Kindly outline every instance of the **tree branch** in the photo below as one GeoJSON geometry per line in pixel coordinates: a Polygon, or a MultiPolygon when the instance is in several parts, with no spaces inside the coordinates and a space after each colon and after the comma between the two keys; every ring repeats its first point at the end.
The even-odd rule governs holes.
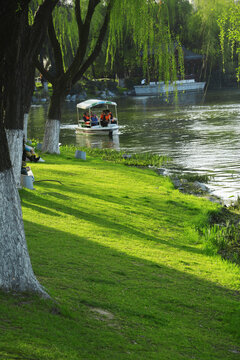
{"type": "Polygon", "coordinates": [[[43,76],[43,77],[47,79],[47,81],[51,83],[52,85],[54,81],[54,77],[51,75],[50,75],[49,71],[46,70],[41,62],[37,59],[35,61],[35,65],[36,67],[43,76]]]}
{"type": "Polygon", "coordinates": [[[88,68],[93,62],[99,54],[101,50],[105,35],[106,35],[107,30],[110,18],[110,12],[113,5],[113,1],[110,1],[108,5],[103,23],[99,33],[98,39],[94,48],[91,54],[86,60],[79,70],[75,75],[73,79],[73,84],[77,82],[82,76],[88,68]]]}
{"type": "Polygon", "coordinates": [[[79,38],[80,40],[83,24],[83,22],[81,17],[81,13],[80,0],[75,0],[75,14],[78,28],[78,32],[79,38]]]}
{"type": "Polygon", "coordinates": [[[66,73],[67,77],[72,79],[78,71],[85,56],[87,48],[89,35],[90,31],[91,21],[95,10],[97,6],[100,2],[100,0],[89,0],[87,13],[86,16],[82,29],[81,34],[81,38],[79,38],[79,45],[74,59],[72,63],[66,73]]]}
{"type": "Polygon", "coordinates": [[[94,12],[96,7],[100,2],[100,0],[89,0],[88,10],[86,16],[84,23],[84,26],[90,26],[90,25],[92,18],[94,12]]]}
{"type": "Polygon", "coordinates": [[[29,49],[31,49],[31,54],[29,54],[29,57],[32,53],[34,58],[35,57],[39,51],[39,47],[42,43],[45,37],[50,17],[54,8],[58,2],[60,0],[45,0],[44,2],[38,9],[35,16],[33,26],[32,24],[30,33],[29,42],[29,49]]]}
{"type": "Polygon", "coordinates": [[[52,45],[54,56],[56,68],[56,75],[58,76],[64,73],[63,61],[61,48],[58,40],[56,34],[53,22],[53,20],[52,15],[49,21],[48,32],[50,41],[52,45]]]}

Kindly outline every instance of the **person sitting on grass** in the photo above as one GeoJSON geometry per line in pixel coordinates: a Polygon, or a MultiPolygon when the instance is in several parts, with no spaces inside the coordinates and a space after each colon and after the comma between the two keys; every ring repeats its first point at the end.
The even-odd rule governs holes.
{"type": "Polygon", "coordinates": [[[22,161],[24,161],[24,163],[27,159],[32,162],[38,162],[40,158],[40,156],[36,156],[38,155],[34,152],[34,149],[30,146],[26,144],[25,145],[25,141],[23,138],[23,150],[22,161]]]}

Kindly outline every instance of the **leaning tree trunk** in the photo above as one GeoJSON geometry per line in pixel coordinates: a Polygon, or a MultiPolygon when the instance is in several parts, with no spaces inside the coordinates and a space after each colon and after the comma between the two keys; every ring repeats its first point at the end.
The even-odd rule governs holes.
{"type": "Polygon", "coordinates": [[[59,145],[60,127],[61,115],[61,110],[62,94],[61,94],[53,88],[53,92],[52,96],[50,100],[50,104],[48,114],[48,118],[45,125],[45,130],[42,148],[43,153],[44,152],[60,154],[59,145]]]}
{"type": "Polygon", "coordinates": [[[20,200],[13,173],[9,154],[7,140],[5,132],[1,125],[0,132],[0,205],[1,203],[0,210],[0,288],[9,291],[28,291],[40,293],[42,296],[49,297],[37,280],[33,272],[29,256],[25,237],[20,200]]]}

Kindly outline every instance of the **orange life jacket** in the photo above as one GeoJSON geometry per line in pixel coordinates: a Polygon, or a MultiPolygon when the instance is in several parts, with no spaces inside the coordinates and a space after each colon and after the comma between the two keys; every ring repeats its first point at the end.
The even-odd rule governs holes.
{"type": "Polygon", "coordinates": [[[83,119],[85,122],[90,121],[90,116],[85,114],[83,115],[83,119]]]}
{"type": "Polygon", "coordinates": [[[108,123],[110,119],[110,114],[106,114],[105,117],[105,119],[108,123]]]}

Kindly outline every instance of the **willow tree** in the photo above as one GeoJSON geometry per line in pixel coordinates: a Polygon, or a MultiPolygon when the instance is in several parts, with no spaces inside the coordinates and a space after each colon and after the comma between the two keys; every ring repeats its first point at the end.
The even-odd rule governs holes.
{"type": "Polygon", "coordinates": [[[76,24],[78,45],[73,51],[72,61],[68,64],[69,55],[66,51],[65,43],[70,41],[71,32],[67,31],[69,19],[66,13],[65,17],[60,17],[59,10],[64,11],[64,7],[59,7],[57,15],[53,15],[49,23],[48,34],[54,56],[54,63],[55,71],[48,71],[39,61],[37,65],[38,69],[53,86],[53,93],[50,102],[43,143],[43,150],[52,153],[59,153],[59,139],[61,115],[61,104],[67,92],[69,92],[74,84],[79,81],[87,70],[93,63],[99,54],[103,43],[104,37],[108,35],[108,44],[106,60],[113,63],[117,47],[124,42],[124,29],[132,35],[134,45],[138,52],[142,54],[142,63],[146,71],[149,55],[154,53],[155,65],[158,69],[159,76],[167,82],[176,79],[179,70],[183,75],[183,68],[178,69],[178,64],[183,64],[181,49],[178,42],[173,43],[168,22],[165,15],[165,2],[149,0],[74,0],[74,7],[75,15],[73,20],[76,24]],[[176,58],[176,47],[178,46],[179,62],[176,58]],[[59,18],[62,20],[60,25],[59,18]]]}
{"type": "Polygon", "coordinates": [[[209,1],[203,0],[194,0],[193,3],[192,13],[187,17],[186,22],[188,30],[185,35],[185,44],[190,47],[194,51],[200,53],[204,56],[203,69],[203,76],[206,80],[208,74],[210,80],[213,69],[219,68],[221,65],[221,54],[219,40],[219,32],[218,19],[220,15],[229,9],[233,0],[213,0],[209,1]]]}
{"type": "Polygon", "coordinates": [[[0,33],[1,37],[0,56],[0,167],[0,280],[0,288],[5,290],[24,291],[34,291],[47,296],[44,290],[39,283],[33,272],[27,248],[23,224],[20,200],[13,172],[13,160],[16,156],[9,156],[21,154],[18,158],[20,173],[23,137],[23,114],[32,94],[34,78],[34,61],[39,51],[47,29],[48,17],[58,0],[44,0],[37,12],[33,24],[29,27],[28,14],[30,0],[21,0],[17,1],[8,1],[1,4],[0,11],[0,33]]]}
{"type": "Polygon", "coordinates": [[[236,1],[231,1],[231,7],[226,11],[224,11],[218,19],[218,23],[220,31],[219,37],[222,57],[222,67],[224,74],[226,70],[226,60],[228,53],[229,46],[231,50],[231,56],[232,60],[235,64],[236,78],[238,83],[240,80],[240,4],[235,2],[236,1]]]}

